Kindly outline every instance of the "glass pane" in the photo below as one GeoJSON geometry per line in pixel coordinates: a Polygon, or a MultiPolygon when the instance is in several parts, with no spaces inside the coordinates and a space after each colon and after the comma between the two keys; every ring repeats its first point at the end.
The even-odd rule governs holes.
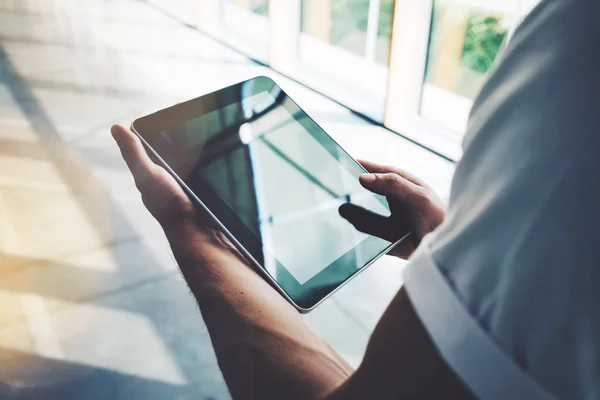
{"type": "Polygon", "coordinates": [[[331,0],[331,43],[361,56],[365,54],[366,40],[366,35],[369,6],[369,0],[331,0]]]}
{"type": "Polygon", "coordinates": [[[377,63],[388,66],[389,61],[390,44],[392,29],[394,5],[394,0],[381,0],[380,5],[378,25],[375,59],[377,63]]]}
{"type": "Polygon", "coordinates": [[[368,15],[368,8],[369,0],[304,0],[302,3],[302,31],[312,37],[345,49],[359,56],[364,56],[366,37],[366,22],[368,15]],[[364,29],[360,28],[364,25],[364,29]]]}
{"type": "Polygon", "coordinates": [[[243,8],[262,16],[267,16],[268,10],[268,0],[225,0],[234,5],[243,8]]]}
{"type": "MultiPolygon", "coordinates": [[[[421,113],[424,117],[435,120],[460,133],[464,131],[472,101],[477,94],[498,55],[504,47],[514,20],[514,12],[500,11],[472,6],[461,1],[435,0],[425,82],[422,99],[421,113]]],[[[512,10],[517,11],[517,6],[512,10]]]]}
{"type": "Polygon", "coordinates": [[[301,0],[301,32],[298,38],[298,62],[294,67],[300,79],[308,85],[315,87],[349,107],[378,121],[382,121],[388,78],[388,64],[394,6],[394,0],[301,0]]]}
{"type": "Polygon", "coordinates": [[[440,1],[436,1],[435,4],[426,78],[426,82],[430,83],[468,98],[473,99],[500,51],[508,34],[510,26],[509,18],[501,13],[494,13],[484,9],[478,9],[467,5],[440,1]]]}
{"type": "Polygon", "coordinates": [[[380,64],[387,65],[392,24],[393,4],[395,0],[303,0],[302,31],[312,37],[331,44],[370,61],[375,60],[380,64]]]}

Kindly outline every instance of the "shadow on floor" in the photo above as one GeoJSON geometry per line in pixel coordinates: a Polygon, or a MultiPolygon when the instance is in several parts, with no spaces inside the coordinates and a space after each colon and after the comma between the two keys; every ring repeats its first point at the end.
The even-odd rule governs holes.
{"type": "Polygon", "coordinates": [[[8,400],[66,400],[79,399],[94,400],[138,398],[152,400],[195,398],[207,400],[214,400],[214,397],[195,397],[197,389],[187,386],[175,385],[142,378],[113,371],[99,368],[93,368],[85,365],[55,360],[7,350],[0,348],[0,358],[4,364],[12,359],[12,365],[7,365],[0,374],[3,380],[9,383],[0,383],[0,398],[8,400]],[[20,380],[13,382],[10,375],[20,375],[20,380]]]}

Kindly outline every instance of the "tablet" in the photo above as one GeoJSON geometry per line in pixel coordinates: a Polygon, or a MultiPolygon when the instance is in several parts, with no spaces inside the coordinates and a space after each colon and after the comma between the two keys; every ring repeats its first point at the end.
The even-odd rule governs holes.
{"type": "Polygon", "coordinates": [[[350,202],[380,215],[389,216],[390,212],[386,199],[368,191],[361,186],[358,177],[366,171],[322,129],[270,78],[260,76],[137,119],[132,124],[132,129],[148,149],[178,181],[194,202],[212,216],[232,242],[263,275],[300,311],[308,312],[351,278],[389,250],[395,244],[360,232],[339,215],[338,209],[343,203],[350,202]]]}

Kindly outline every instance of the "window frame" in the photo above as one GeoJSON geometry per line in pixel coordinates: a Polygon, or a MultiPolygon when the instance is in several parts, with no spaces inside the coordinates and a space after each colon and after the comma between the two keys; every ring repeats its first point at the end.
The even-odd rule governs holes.
{"type": "Polygon", "coordinates": [[[269,0],[269,15],[271,27],[271,38],[269,56],[269,66],[279,72],[292,77],[390,129],[422,145],[451,160],[457,160],[462,154],[460,143],[451,131],[420,116],[421,96],[424,82],[433,6],[433,0],[395,0],[388,66],[383,66],[370,63],[358,56],[330,44],[318,41],[301,32],[302,4],[301,0],[291,0],[284,2],[277,0],[269,0]],[[365,86],[379,87],[378,93],[368,98],[358,95],[353,97],[347,87],[343,88],[344,95],[340,96],[342,82],[356,86],[356,82],[351,82],[347,76],[336,84],[336,63],[341,52],[347,53],[345,60],[354,59],[363,77],[372,77],[361,80],[365,86]],[[311,54],[311,49],[319,65],[301,60],[303,53],[311,54]],[[332,78],[319,80],[314,72],[317,67],[321,73],[332,78]],[[379,78],[378,82],[373,77],[379,78]]]}
{"type": "MultiPolygon", "coordinates": [[[[461,145],[464,131],[454,130],[436,118],[429,117],[429,110],[442,107],[450,101],[457,105],[457,111],[463,114],[457,117],[466,120],[472,104],[469,99],[426,82],[426,74],[429,48],[431,39],[434,8],[434,0],[421,0],[417,2],[409,0],[396,0],[390,55],[390,73],[384,125],[389,128],[453,160],[458,160],[462,154],[461,145]],[[435,99],[429,100],[430,105],[425,103],[427,94],[434,94],[435,99]],[[412,63],[403,63],[407,59],[411,59],[412,63]]],[[[522,17],[531,11],[539,0],[457,0],[453,2],[505,14],[508,19],[509,31],[503,48],[506,46],[522,17]]],[[[460,121],[455,121],[454,125],[460,125],[460,121]]]]}

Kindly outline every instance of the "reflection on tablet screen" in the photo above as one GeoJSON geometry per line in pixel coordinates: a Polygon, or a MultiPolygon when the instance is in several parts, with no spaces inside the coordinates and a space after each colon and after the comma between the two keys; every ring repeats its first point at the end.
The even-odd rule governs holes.
{"type": "Polygon", "coordinates": [[[179,176],[187,183],[199,176],[262,242],[265,268],[275,277],[276,273],[275,257],[299,283],[303,284],[368,237],[354,229],[338,212],[339,205],[349,201],[379,214],[389,215],[388,207],[383,200],[366,191],[358,181],[359,167],[349,171],[348,164],[339,161],[350,158],[340,149],[325,146],[316,131],[323,132],[303,111],[285,102],[293,103],[288,97],[277,91],[262,91],[188,121],[175,129],[160,131],[160,142],[151,144],[179,176]]]}

